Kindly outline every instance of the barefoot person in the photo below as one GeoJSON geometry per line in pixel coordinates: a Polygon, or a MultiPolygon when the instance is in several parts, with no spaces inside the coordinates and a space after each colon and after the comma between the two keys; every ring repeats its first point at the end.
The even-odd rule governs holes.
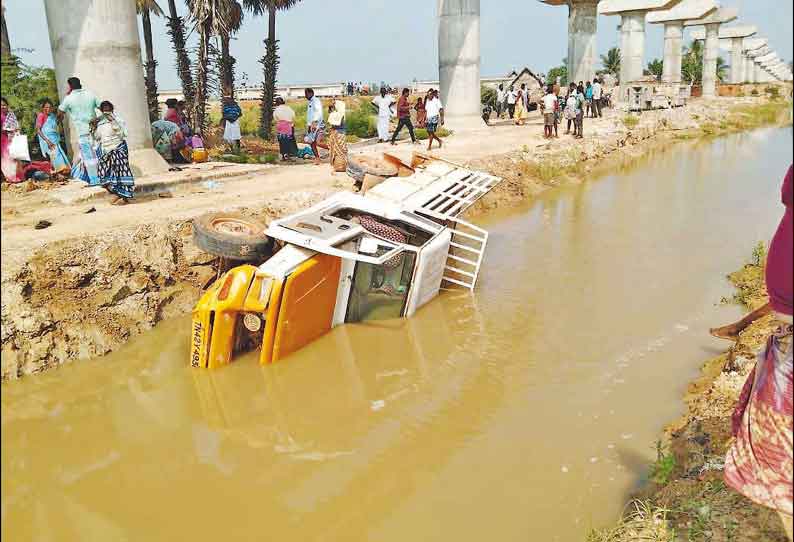
{"type": "Polygon", "coordinates": [[[279,146],[279,150],[282,161],[286,161],[297,154],[297,143],[295,139],[294,132],[295,113],[290,107],[286,105],[283,98],[278,97],[274,100],[276,106],[273,115],[273,119],[276,123],[276,129],[279,146]]]}
{"type": "Polygon", "coordinates": [[[409,94],[410,92],[408,88],[404,88],[400,97],[397,103],[397,109],[398,123],[391,139],[391,144],[396,146],[396,138],[403,127],[407,128],[413,144],[417,142],[414,134],[413,125],[411,121],[410,112],[409,94]]]}
{"type": "Polygon", "coordinates": [[[115,205],[125,205],[133,198],[134,184],[134,178],[129,162],[129,153],[126,140],[127,136],[127,128],[123,120],[114,113],[114,105],[108,101],[103,101],[100,105],[101,116],[95,121],[93,128],[93,135],[99,146],[98,174],[101,185],[117,197],[111,203],[115,205]]]}
{"type": "Polygon", "coordinates": [[[394,98],[390,95],[387,94],[385,87],[381,87],[379,96],[375,97],[372,102],[373,106],[377,108],[377,114],[378,118],[377,123],[377,129],[379,142],[383,143],[389,140],[389,121],[392,114],[391,106],[394,104],[394,98]]]}
{"type": "Polygon", "coordinates": [[[52,102],[46,98],[41,101],[41,109],[36,118],[36,130],[42,155],[50,161],[53,171],[70,170],[71,166],[69,161],[61,145],[61,139],[57,119],[52,102]]]}
{"type": "Polygon", "coordinates": [[[305,89],[305,97],[308,101],[306,126],[307,132],[304,138],[305,143],[309,144],[314,155],[314,161],[317,166],[320,162],[319,148],[318,145],[323,143],[325,129],[323,113],[323,106],[321,101],[315,94],[312,88],[305,89]]]}
{"type": "Polygon", "coordinates": [[[794,387],[794,345],[792,340],[794,305],[794,273],[793,269],[794,249],[793,217],[794,191],[792,184],[792,168],[790,167],[783,183],[782,200],[786,210],[771,243],[766,264],[765,279],[776,326],[758,355],[755,367],[745,383],[732,418],[734,441],[725,459],[724,479],[728,485],[751,500],[778,512],[784,525],[789,540],[792,540],[793,485],[792,442],[792,391],[794,387]]]}
{"type": "Polygon", "coordinates": [[[444,125],[444,112],[443,105],[438,94],[438,90],[432,90],[432,97],[427,101],[425,105],[427,113],[427,119],[426,128],[429,138],[428,152],[432,147],[433,141],[436,140],[440,149],[442,146],[442,141],[436,134],[438,127],[444,125]]]}
{"type": "Polygon", "coordinates": [[[1,160],[3,177],[6,182],[11,183],[16,183],[20,181],[18,173],[18,161],[11,157],[10,150],[11,141],[19,130],[19,125],[14,112],[10,110],[8,102],[3,96],[0,103],[0,126],[2,129],[2,155],[1,160]]]}
{"type": "Polygon", "coordinates": [[[541,105],[543,109],[544,127],[544,138],[549,139],[553,137],[553,132],[556,122],[557,97],[553,94],[553,85],[548,85],[544,96],[541,102],[541,105]]]}
{"type": "Polygon", "coordinates": [[[97,116],[96,111],[100,107],[100,102],[94,94],[87,90],[83,89],[80,79],[76,77],[72,77],[67,80],[69,90],[59,106],[58,119],[62,118],[65,113],[69,115],[78,134],[80,161],[79,167],[73,167],[72,177],[85,181],[91,186],[96,186],[100,184],[97,169],[98,160],[94,147],[94,142],[90,126],[97,116]]]}

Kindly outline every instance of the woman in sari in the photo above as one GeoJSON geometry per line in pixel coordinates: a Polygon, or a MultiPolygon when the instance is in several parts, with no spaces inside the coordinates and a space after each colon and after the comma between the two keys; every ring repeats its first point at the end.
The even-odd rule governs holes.
{"type": "Polygon", "coordinates": [[[794,416],[792,397],[794,386],[794,342],[792,338],[794,315],[794,254],[794,185],[791,166],[784,180],[781,192],[784,213],[769,248],[765,269],[765,280],[776,329],[770,333],[766,344],[758,354],[755,367],[745,383],[732,418],[732,431],[735,438],[725,460],[724,477],[727,484],[751,500],[779,513],[789,540],[793,539],[792,517],[794,510],[794,467],[792,463],[792,420],[794,416]]]}
{"type": "Polygon", "coordinates": [[[528,115],[526,103],[527,103],[527,95],[526,84],[522,83],[517,95],[516,106],[514,117],[514,123],[520,126],[524,124],[528,115]]]}
{"type": "Polygon", "coordinates": [[[103,101],[100,105],[101,116],[97,118],[93,130],[94,137],[98,144],[98,175],[102,186],[117,196],[112,202],[113,205],[125,205],[133,198],[134,180],[129,161],[129,153],[126,141],[127,133],[126,124],[114,112],[113,104],[108,101],[103,101]]]}
{"type": "Polygon", "coordinates": [[[329,120],[330,129],[326,139],[326,143],[330,154],[329,158],[332,169],[336,172],[345,172],[347,169],[347,164],[348,150],[344,132],[343,130],[345,114],[345,104],[341,101],[337,101],[330,109],[329,120]]]}
{"type": "Polygon", "coordinates": [[[12,183],[20,182],[17,172],[17,161],[11,157],[9,147],[14,136],[19,130],[19,125],[15,115],[9,108],[9,104],[4,96],[0,100],[0,126],[2,130],[0,145],[1,156],[0,161],[3,176],[7,182],[12,183]]]}
{"type": "Polygon", "coordinates": [[[61,138],[58,126],[57,117],[53,109],[53,105],[50,100],[45,98],[41,103],[41,108],[36,120],[36,129],[42,155],[49,160],[53,171],[70,170],[71,166],[65,152],[61,146],[61,138]]]}
{"type": "Polygon", "coordinates": [[[427,117],[424,99],[420,96],[417,100],[416,104],[414,108],[416,112],[417,127],[421,128],[425,128],[427,117]]]}
{"type": "Polygon", "coordinates": [[[184,145],[184,137],[178,125],[170,121],[164,120],[159,120],[152,123],[151,127],[152,133],[153,144],[158,153],[168,162],[180,161],[182,158],[178,150],[184,145]]]}

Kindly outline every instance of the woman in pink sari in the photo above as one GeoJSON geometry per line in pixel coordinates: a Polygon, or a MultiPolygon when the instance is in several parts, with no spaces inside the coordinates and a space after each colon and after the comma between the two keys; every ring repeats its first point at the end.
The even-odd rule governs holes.
{"type": "Polygon", "coordinates": [[[792,168],[790,167],[783,183],[782,202],[785,207],[784,215],[770,245],[766,266],[766,284],[776,325],[765,346],[758,354],[756,365],[746,381],[733,416],[733,433],[736,438],[726,457],[724,475],[726,483],[751,500],[779,512],[788,537],[792,541],[792,523],[794,464],[792,456],[792,422],[794,382],[794,371],[792,335],[792,316],[794,312],[793,225],[794,188],[792,184],[792,168]]]}
{"type": "Polygon", "coordinates": [[[2,132],[0,143],[0,163],[3,176],[7,182],[12,183],[19,182],[17,171],[17,161],[10,156],[9,147],[14,136],[19,130],[19,125],[14,114],[9,108],[6,98],[2,97],[0,100],[0,125],[2,132]]]}

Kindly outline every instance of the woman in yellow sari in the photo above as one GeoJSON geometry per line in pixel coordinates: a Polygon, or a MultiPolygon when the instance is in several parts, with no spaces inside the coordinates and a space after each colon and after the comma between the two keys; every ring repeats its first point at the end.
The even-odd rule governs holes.
{"type": "Polygon", "coordinates": [[[516,106],[514,121],[516,125],[524,125],[525,122],[528,116],[528,95],[526,85],[522,83],[517,95],[516,106]]]}

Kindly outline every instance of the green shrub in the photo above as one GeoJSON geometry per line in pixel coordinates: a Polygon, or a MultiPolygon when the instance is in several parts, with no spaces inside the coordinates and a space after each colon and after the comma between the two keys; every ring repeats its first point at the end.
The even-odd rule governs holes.
{"type": "Polygon", "coordinates": [[[670,480],[673,472],[676,466],[676,460],[672,453],[667,452],[661,441],[656,442],[657,460],[650,466],[649,478],[654,482],[661,485],[667,484],[670,480]]]}
{"type": "Polygon", "coordinates": [[[772,98],[776,98],[780,96],[780,91],[778,87],[774,86],[768,86],[765,90],[766,93],[772,98]]]}
{"type": "Polygon", "coordinates": [[[623,123],[628,129],[632,129],[638,125],[639,123],[639,119],[637,116],[631,115],[626,115],[623,119],[623,123]]]}
{"type": "Polygon", "coordinates": [[[374,136],[377,132],[377,117],[372,113],[368,103],[362,107],[354,109],[348,109],[346,112],[346,133],[364,139],[374,136]]]}
{"type": "MultiPolygon", "coordinates": [[[[427,140],[429,136],[426,129],[422,128],[416,128],[414,131],[415,135],[418,140],[427,140]]],[[[436,134],[438,137],[443,138],[448,136],[452,133],[445,128],[437,128],[436,134]]]]}
{"type": "Polygon", "coordinates": [[[260,163],[269,164],[273,164],[277,162],[279,156],[275,153],[266,153],[258,158],[260,163]]]}
{"type": "Polygon", "coordinates": [[[493,109],[497,108],[496,107],[497,97],[497,92],[495,89],[485,86],[481,86],[481,104],[489,106],[493,109]]]}

